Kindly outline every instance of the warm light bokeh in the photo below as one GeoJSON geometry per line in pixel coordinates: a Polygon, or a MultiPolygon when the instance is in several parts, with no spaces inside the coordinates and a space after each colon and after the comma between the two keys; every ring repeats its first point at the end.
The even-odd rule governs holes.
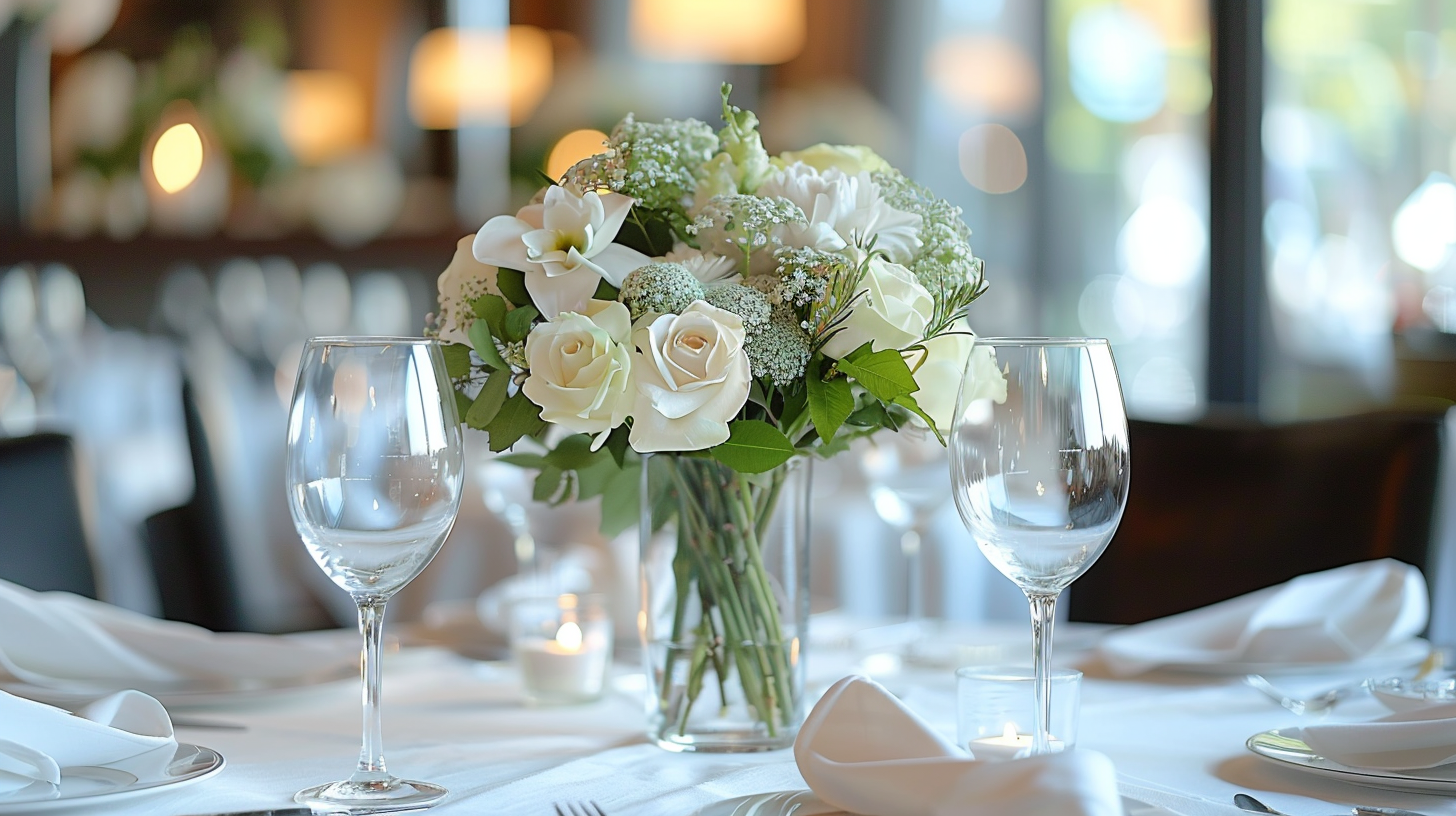
{"type": "Polygon", "coordinates": [[[340,71],[303,70],[289,72],[286,80],[281,123],[284,140],[297,159],[305,165],[320,164],[364,145],[368,136],[367,107],[362,88],[352,76],[340,71]]]}
{"type": "Polygon", "coordinates": [[[419,126],[431,129],[454,129],[462,123],[496,123],[507,117],[511,127],[527,122],[551,86],[553,77],[553,50],[549,34],[535,26],[515,25],[505,31],[441,28],[430,31],[419,40],[411,54],[408,98],[411,115],[419,126]]]}
{"type": "Polygon", "coordinates": [[[804,0],[631,0],[629,25],[633,46],[639,54],[650,58],[673,61],[736,64],[779,64],[794,58],[804,49],[808,17],[804,0]]]}
{"type": "Polygon", "coordinates": [[[203,163],[203,146],[200,134],[192,124],[184,122],[171,126],[158,137],[152,152],[152,171],[159,186],[167,193],[177,193],[195,181],[201,171],[203,163]]]}
{"type": "Polygon", "coordinates": [[[558,180],[574,165],[581,160],[602,152],[608,135],[595,129],[579,129],[566,134],[557,142],[550,152],[546,165],[546,174],[554,180],[558,180]]]}
{"type": "Polygon", "coordinates": [[[940,40],[926,57],[926,72],[938,91],[957,107],[974,112],[1003,117],[1030,115],[1037,110],[1041,99],[1040,70],[1026,50],[1010,40],[995,35],[960,35],[940,40]]]}

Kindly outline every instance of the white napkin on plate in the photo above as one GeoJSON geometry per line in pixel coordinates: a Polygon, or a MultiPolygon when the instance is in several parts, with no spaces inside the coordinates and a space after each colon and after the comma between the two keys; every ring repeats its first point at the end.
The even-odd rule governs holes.
{"type": "Polygon", "coordinates": [[[1310,725],[1291,731],[1290,735],[1301,739],[1317,754],[1350,767],[1389,770],[1408,770],[1429,768],[1456,762],[1456,702],[1392,714],[1372,721],[1353,723],[1323,723],[1310,725]]]}
{"type": "Polygon", "coordinates": [[[1099,649],[1113,672],[1126,676],[1165,665],[1213,665],[1225,663],[1332,664],[1359,659],[1383,647],[1409,640],[1425,628],[1429,612],[1428,590],[1420,570],[1389,558],[1304,575],[1285,583],[1196,610],[1125,628],[1105,637],[1099,649]]]}
{"type": "Polygon", "coordinates": [[[36,592],[0,579],[0,678],[52,688],[89,683],[123,687],[140,684],[164,685],[192,680],[275,680],[301,677],[330,669],[357,659],[357,652],[335,644],[316,643],[294,638],[244,633],[217,633],[189,624],[159,620],[97,601],[64,592],[36,592]]]}
{"type": "Polygon", "coordinates": [[[1122,811],[1113,764],[1104,754],[1081,750],[1002,762],[979,761],[938,734],[880,685],[863,677],[849,676],[836,683],[817,704],[800,731],[793,750],[801,774],[818,798],[837,808],[865,816],[1006,816],[1120,816],[1122,811]]]}
{"type": "Polygon", "coordinates": [[[73,713],[64,710],[0,692],[0,803],[23,790],[28,796],[48,786],[52,795],[59,788],[62,767],[105,765],[129,760],[126,770],[140,778],[160,774],[174,758],[177,746],[168,714],[158,700],[136,691],[122,691],[99,700],[73,713]]]}

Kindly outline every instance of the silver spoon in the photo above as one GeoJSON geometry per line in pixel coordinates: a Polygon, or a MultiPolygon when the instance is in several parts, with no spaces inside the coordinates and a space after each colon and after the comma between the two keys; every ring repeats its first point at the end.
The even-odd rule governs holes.
{"type": "MultiPolygon", "coordinates": [[[[1282,812],[1272,809],[1253,797],[1242,793],[1233,796],[1235,805],[1246,812],[1266,814],[1273,816],[1289,816],[1282,812]]],[[[1351,809],[1352,816],[1424,816],[1418,813],[1400,809],[1361,806],[1357,806],[1351,809]]]]}

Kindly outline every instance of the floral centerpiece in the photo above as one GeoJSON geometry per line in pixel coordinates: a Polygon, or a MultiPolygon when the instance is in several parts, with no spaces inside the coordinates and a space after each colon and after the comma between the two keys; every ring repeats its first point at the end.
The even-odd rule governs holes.
{"type": "MultiPolygon", "coordinates": [[[[679,749],[775,747],[790,743],[802,717],[802,631],[807,609],[804,513],[780,524],[781,507],[807,501],[807,480],[795,478],[798,463],[843,452],[855,438],[917,422],[938,436],[948,425],[972,339],[963,314],[985,289],[982,261],[973,255],[960,210],[903,176],[867,147],[821,145],[772,157],[762,147],[755,115],[731,105],[725,84],[721,130],[695,120],[639,122],[630,114],[615,127],[600,153],[580,162],[513,216],[495,216],[461,245],[439,280],[439,312],[429,320],[442,343],[464,423],[487,433],[492,451],[503,452],[527,438],[538,443],[504,458],[537,471],[535,497],[546,502],[602,497],[603,532],[615,534],[644,518],[644,551],[656,527],[675,521],[669,552],[661,559],[644,554],[644,580],[667,575],[667,592],[647,591],[641,621],[655,690],[651,714],[658,742],[679,749]],[[732,706],[741,708],[741,729],[722,726],[732,706]],[[717,706],[694,707],[710,687],[717,706]]],[[[978,361],[976,387],[1001,383],[993,359],[978,361]]]]}

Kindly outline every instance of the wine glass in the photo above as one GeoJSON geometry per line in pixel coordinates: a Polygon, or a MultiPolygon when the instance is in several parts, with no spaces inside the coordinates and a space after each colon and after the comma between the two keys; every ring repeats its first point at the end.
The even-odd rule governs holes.
{"type": "Polygon", "coordinates": [[[858,460],[859,467],[868,484],[871,503],[878,516],[899,535],[898,543],[907,563],[907,624],[911,638],[918,637],[925,625],[925,589],[923,555],[928,523],[947,500],[944,485],[946,462],[945,448],[923,424],[908,423],[896,433],[879,434],[871,438],[858,460]]]}
{"type": "Polygon", "coordinates": [[[1128,428],[1118,376],[1109,345],[1105,339],[1053,338],[978,338],[963,375],[949,448],[953,496],[964,523],[988,560],[1021,588],[1029,600],[1032,620],[1034,689],[1036,704],[1032,754],[1049,751],[1050,690],[1048,680],[1056,602],[1061,591],[1087,570],[1106,548],[1124,512],[1129,481],[1128,428]]]}
{"type": "Polygon", "coordinates": [[[350,593],[358,607],[363,649],[363,736],[358,768],[349,779],[306,789],[295,796],[297,803],[360,814],[424,807],[442,800],[448,791],[434,784],[396,779],[386,771],[382,743],[380,648],[386,601],[423,570],[438,551],[455,521],[461,497],[463,453],[456,402],[437,341],[422,338],[332,337],[309,340],[303,352],[289,416],[287,482],[289,506],[297,529],[313,559],[335,583],[350,593]]]}

